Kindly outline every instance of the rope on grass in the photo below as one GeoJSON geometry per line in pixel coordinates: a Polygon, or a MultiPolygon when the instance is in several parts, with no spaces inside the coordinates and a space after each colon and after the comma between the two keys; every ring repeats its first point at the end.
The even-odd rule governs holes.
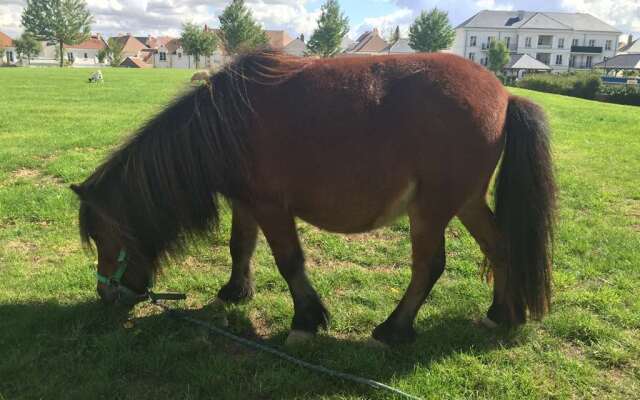
{"type": "Polygon", "coordinates": [[[406,393],[400,390],[371,379],[364,378],[350,374],[337,371],[301,360],[281,351],[269,346],[240,337],[229,332],[214,325],[201,320],[195,319],[180,311],[159,302],[152,303],[164,309],[169,316],[203,327],[214,333],[227,338],[246,347],[265,352],[304,368],[336,378],[357,383],[371,387],[375,389],[388,391],[404,398],[415,400],[423,400],[420,398],[406,393]]]}

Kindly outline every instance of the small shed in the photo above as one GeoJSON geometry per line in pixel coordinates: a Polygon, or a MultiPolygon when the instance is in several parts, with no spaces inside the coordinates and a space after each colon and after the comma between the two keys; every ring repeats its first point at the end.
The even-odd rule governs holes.
{"type": "Polygon", "coordinates": [[[127,57],[119,66],[119,67],[128,68],[150,68],[153,66],[152,65],[145,62],[140,58],[136,57],[127,57]]]}
{"type": "Polygon", "coordinates": [[[614,76],[620,72],[627,71],[636,71],[640,72],[640,53],[631,53],[629,54],[622,54],[608,59],[600,63],[593,65],[593,68],[601,69],[605,70],[608,76],[612,71],[614,76]]]}
{"type": "Polygon", "coordinates": [[[509,63],[504,68],[506,75],[520,79],[525,75],[530,73],[551,72],[552,68],[540,61],[526,54],[511,54],[509,63]]]}

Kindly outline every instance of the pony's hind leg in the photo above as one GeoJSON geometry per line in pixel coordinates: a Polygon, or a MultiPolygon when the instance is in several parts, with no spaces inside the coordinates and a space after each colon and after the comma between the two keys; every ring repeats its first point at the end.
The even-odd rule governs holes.
{"type": "Polygon", "coordinates": [[[329,314],[310,282],[305,271],[304,262],[304,257],[296,229],[294,217],[287,211],[278,207],[262,206],[257,210],[255,215],[271,249],[280,273],[286,281],[294,303],[294,314],[291,327],[292,330],[287,340],[287,344],[291,344],[302,338],[307,338],[317,333],[319,327],[327,328],[329,314]]]}
{"type": "Polygon", "coordinates": [[[257,240],[258,226],[256,221],[248,209],[235,201],[232,205],[232,220],[231,237],[229,245],[232,261],[232,272],[228,283],[219,290],[218,298],[225,302],[236,303],[251,298],[254,293],[254,288],[253,275],[251,265],[251,258],[255,250],[257,240]]]}
{"type": "Polygon", "coordinates": [[[416,315],[433,287],[444,271],[446,259],[445,250],[444,230],[448,222],[441,219],[428,218],[419,210],[412,207],[409,212],[412,247],[412,274],[410,283],[402,299],[395,309],[385,322],[374,329],[373,338],[386,344],[394,345],[415,340],[415,331],[413,326],[416,315]]]}
{"type": "MultiPolygon", "coordinates": [[[[476,241],[489,262],[489,266],[493,277],[494,286],[493,301],[486,318],[481,321],[488,327],[493,327],[503,324],[507,324],[515,319],[509,317],[509,312],[503,300],[506,289],[506,251],[501,244],[501,234],[495,221],[495,216],[487,204],[483,195],[467,203],[463,209],[458,213],[458,217],[476,241]]],[[[524,321],[524,315],[516,315],[515,321],[524,321]]]]}

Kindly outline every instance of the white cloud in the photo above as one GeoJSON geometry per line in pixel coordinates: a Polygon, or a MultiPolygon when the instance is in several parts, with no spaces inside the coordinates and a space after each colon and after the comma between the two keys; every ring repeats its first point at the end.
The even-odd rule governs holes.
{"type": "MultiPolygon", "coordinates": [[[[110,35],[121,33],[131,33],[137,35],[167,35],[178,36],[183,22],[193,22],[199,24],[207,24],[214,27],[219,25],[218,17],[229,0],[87,0],[87,4],[96,21],[92,24],[92,31],[110,35]]],[[[310,34],[314,27],[319,10],[308,12],[306,6],[309,0],[248,0],[247,4],[258,21],[267,29],[285,29],[295,36],[299,33],[310,34]]],[[[0,0],[0,30],[12,36],[18,36],[21,31],[20,18],[26,0],[0,0]]]]}
{"type": "Polygon", "coordinates": [[[600,18],[610,24],[625,32],[640,32],[640,0],[562,0],[562,7],[565,9],[580,12],[590,13],[600,18]]]}
{"type": "Polygon", "coordinates": [[[406,36],[408,33],[409,27],[414,18],[414,12],[407,8],[401,8],[389,14],[379,17],[364,18],[364,22],[350,31],[350,36],[354,39],[364,32],[378,27],[383,37],[389,36],[398,25],[401,31],[401,36],[406,36]]]}

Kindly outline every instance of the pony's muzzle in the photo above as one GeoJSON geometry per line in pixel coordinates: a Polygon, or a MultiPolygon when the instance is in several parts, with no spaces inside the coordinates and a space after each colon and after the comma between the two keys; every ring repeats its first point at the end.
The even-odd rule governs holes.
{"type": "Polygon", "coordinates": [[[97,291],[100,298],[104,304],[109,305],[113,305],[118,298],[118,292],[114,287],[106,285],[102,283],[97,283],[97,291]]]}

